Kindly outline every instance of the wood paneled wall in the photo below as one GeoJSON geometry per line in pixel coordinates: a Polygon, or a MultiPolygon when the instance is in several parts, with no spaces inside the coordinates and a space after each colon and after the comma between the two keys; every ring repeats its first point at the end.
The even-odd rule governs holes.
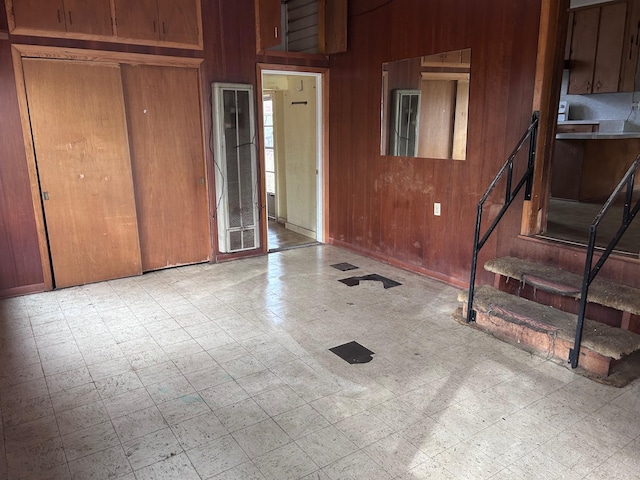
{"type": "MultiPolygon", "coordinates": [[[[349,12],[349,47],[347,53],[331,57],[330,136],[330,236],[334,242],[459,284],[467,283],[471,254],[476,202],[530,122],[533,95],[540,8],[540,0],[399,0],[387,1],[351,0],[349,12]],[[385,62],[471,47],[471,83],[467,161],[458,161],[380,156],[380,126],[381,64],[385,62]],[[442,216],[433,216],[433,202],[442,203],[442,216]]],[[[519,231],[522,210],[517,205],[485,248],[484,257],[504,253],[519,231]]]]}
{"type": "MultiPolygon", "coordinates": [[[[44,288],[44,281],[37,238],[37,233],[22,131],[14,78],[11,50],[9,42],[5,40],[0,40],[0,227],[0,297],[40,290],[44,288]]],[[[0,17],[5,14],[3,8],[0,17]]]]}
{"type": "MultiPolygon", "coordinates": [[[[44,289],[44,284],[36,228],[16,92],[10,43],[42,45],[161,55],[204,58],[201,77],[203,126],[208,146],[212,126],[211,115],[211,83],[216,81],[246,83],[257,86],[256,67],[257,62],[277,64],[326,67],[329,62],[321,57],[304,58],[296,55],[286,58],[278,54],[257,56],[255,42],[254,0],[202,0],[204,50],[200,51],[63,39],[21,36],[11,36],[9,41],[0,40],[0,145],[0,297],[44,289]]],[[[213,184],[213,154],[210,148],[206,153],[210,199],[210,219],[212,227],[212,252],[216,253],[215,196],[213,184]]],[[[0,30],[6,30],[7,22],[5,9],[0,7],[0,30]]]]}
{"type": "MultiPolygon", "coordinates": [[[[349,0],[349,52],[330,56],[329,236],[333,242],[461,285],[468,280],[476,202],[530,121],[532,107],[538,30],[541,0],[349,0]],[[465,161],[380,156],[381,63],[464,48],[472,48],[468,153],[465,161]],[[442,204],[442,217],[433,216],[433,202],[442,204]]],[[[42,288],[43,278],[16,94],[9,41],[0,40],[0,253],[0,296],[42,288]]],[[[249,83],[257,87],[256,63],[326,67],[328,62],[319,57],[255,55],[254,0],[202,0],[204,51],[196,51],[30,37],[11,37],[11,42],[205,58],[202,68],[203,127],[208,138],[211,130],[211,83],[216,81],[249,83]]],[[[518,254],[564,266],[578,266],[579,252],[516,239],[520,228],[522,203],[518,201],[485,248],[481,261],[495,255],[518,254]]],[[[603,273],[638,285],[637,264],[614,261],[603,273]]],[[[207,151],[208,184],[213,186],[213,152],[207,151]]],[[[6,26],[5,10],[0,8],[0,30],[6,26]]],[[[211,208],[212,242],[216,239],[214,213],[211,208]]],[[[215,206],[215,191],[210,188],[210,203],[215,206]]],[[[490,209],[499,208],[500,199],[490,209]]]]}

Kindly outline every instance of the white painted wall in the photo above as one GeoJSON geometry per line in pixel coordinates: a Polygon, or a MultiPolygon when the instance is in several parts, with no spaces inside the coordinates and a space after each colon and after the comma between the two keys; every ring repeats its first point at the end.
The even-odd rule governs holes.
{"type": "Polygon", "coordinates": [[[312,237],[316,237],[317,194],[316,189],[316,120],[317,116],[316,85],[316,77],[305,77],[293,75],[287,77],[289,82],[289,89],[283,93],[284,127],[286,132],[284,141],[285,171],[287,190],[287,228],[312,237]],[[308,102],[305,104],[298,104],[294,102],[308,102]]]}
{"type": "Polygon", "coordinates": [[[316,78],[312,76],[288,75],[272,75],[268,74],[263,77],[263,89],[274,91],[276,168],[276,197],[279,222],[284,222],[287,228],[315,239],[317,235],[317,175],[316,171],[317,153],[317,103],[316,78]]]}

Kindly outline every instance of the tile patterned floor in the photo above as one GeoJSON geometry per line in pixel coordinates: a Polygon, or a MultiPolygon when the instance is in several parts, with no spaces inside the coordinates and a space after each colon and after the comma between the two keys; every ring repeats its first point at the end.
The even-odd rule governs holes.
{"type": "Polygon", "coordinates": [[[183,267],[131,278],[0,301],[0,407],[0,479],[219,479],[561,479],[640,479],[640,381],[621,390],[596,384],[566,369],[453,322],[450,313],[456,306],[456,289],[326,245],[220,264],[183,267]],[[371,363],[350,365],[326,349],[354,340],[376,352],[371,363]],[[380,283],[366,282],[351,288],[337,281],[356,272],[381,274],[404,284],[385,291],[380,283]],[[344,273],[329,266],[343,261],[360,266],[360,270],[344,273]]]}

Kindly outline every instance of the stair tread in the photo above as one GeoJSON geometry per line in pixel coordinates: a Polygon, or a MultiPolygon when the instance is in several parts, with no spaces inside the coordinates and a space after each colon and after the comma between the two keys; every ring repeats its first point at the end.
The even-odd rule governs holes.
{"type": "MultiPolygon", "coordinates": [[[[485,285],[476,288],[474,296],[474,309],[481,311],[485,311],[511,322],[527,325],[531,328],[552,333],[563,339],[573,342],[577,320],[577,316],[563,311],[503,292],[491,286],[485,285]]],[[[640,335],[630,331],[614,327],[586,318],[583,329],[582,346],[607,357],[619,359],[640,349],[640,335]]],[[[468,298],[468,291],[462,291],[458,296],[459,301],[466,302],[468,298]]]]}
{"type": "MultiPolygon", "coordinates": [[[[521,282],[529,284],[542,290],[579,299],[581,295],[582,276],[551,266],[541,264],[513,257],[504,257],[487,261],[484,266],[485,270],[497,274],[516,279],[521,282]]],[[[596,278],[589,287],[588,302],[595,303],[640,316],[640,289],[602,279],[596,278]]]]}

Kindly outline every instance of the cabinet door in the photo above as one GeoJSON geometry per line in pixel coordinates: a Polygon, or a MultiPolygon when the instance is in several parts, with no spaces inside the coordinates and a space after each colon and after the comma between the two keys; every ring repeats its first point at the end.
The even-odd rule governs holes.
{"type": "Polygon", "coordinates": [[[266,49],[280,45],[282,32],[281,23],[281,0],[255,0],[256,39],[257,52],[261,52],[266,49]]]}
{"type": "Polygon", "coordinates": [[[617,92],[619,87],[622,62],[622,54],[625,31],[625,24],[627,9],[627,3],[616,3],[601,7],[597,49],[594,71],[593,89],[593,93],[608,93],[617,92]]]}
{"type": "Polygon", "coordinates": [[[174,43],[191,44],[199,44],[199,27],[198,14],[196,0],[157,0],[160,36],[161,40],[174,43]]]}
{"type": "Polygon", "coordinates": [[[146,66],[123,66],[122,70],[129,131],[132,148],[132,164],[136,196],[143,270],[147,271],[178,265],[206,261],[210,255],[210,243],[207,193],[199,95],[199,77],[197,69],[189,68],[146,66]]]}
{"type": "Polygon", "coordinates": [[[74,32],[95,35],[104,35],[109,36],[113,34],[112,27],[110,2],[107,0],[95,0],[88,2],[85,0],[64,0],[66,19],[66,27],[68,32],[74,32]]]}
{"type": "Polygon", "coordinates": [[[321,46],[322,52],[326,54],[333,54],[347,51],[347,32],[348,10],[347,0],[320,0],[321,21],[319,26],[320,30],[321,46]]]}
{"type": "Polygon", "coordinates": [[[120,71],[118,65],[98,64],[57,60],[23,59],[23,67],[32,132],[43,200],[48,239],[56,288],[140,274],[141,264],[136,213],[120,71]]]}
{"type": "Polygon", "coordinates": [[[12,6],[12,10],[16,28],[20,28],[37,29],[53,31],[65,31],[65,15],[62,0],[13,0],[7,4],[12,6]]]}
{"type": "Polygon", "coordinates": [[[574,13],[574,18],[573,33],[571,45],[571,67],[569,79],[568,94],[588,94],[592,93],[593,78],[597,47],[598,29],[600,13],[600,8],[589,8],[591,9],[579,10],[574,13]]]}
{"type": "Polygon", "coordinates": [[[158,12],[156,0],[139,0],[132,2],[129,0],[115,0],[116,24],[117,34],[119,37],[140,39],[147,40],[159,40],[158,19],[158,12]]]}

